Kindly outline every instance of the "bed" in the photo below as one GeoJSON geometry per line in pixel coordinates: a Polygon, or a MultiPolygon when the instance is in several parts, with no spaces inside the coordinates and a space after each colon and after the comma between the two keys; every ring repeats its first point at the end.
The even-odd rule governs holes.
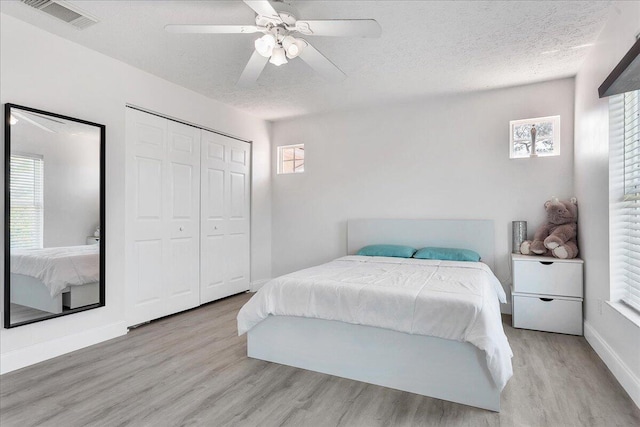
{"type": "Polygon", "coordinates": [[[510,349],[501,324],[499,301],[504,301],[504,290],[489,268],[493,266],[493,221],[475,220],[353,220],[348,222],[347,256],[325,264],[273,279],[257,292],[238,314],[239,334],[247,333],[248,355],[255,358],[411,392],[499,412],[501,391],[512,374],[510,349]],[[362,247],[377,243],[468,248],[481,254],[483,263],[353,256],[362,247]]]}
{"type": "Polygon", "coordinates": [[[99,245],[84,245],[80,246],[47,248],[42,249],[12,250],[10,258],[11,303],[17,304],[56,314],[62,312],[65,307],[71,309],[97,303],[99,302],[99,245]]]}

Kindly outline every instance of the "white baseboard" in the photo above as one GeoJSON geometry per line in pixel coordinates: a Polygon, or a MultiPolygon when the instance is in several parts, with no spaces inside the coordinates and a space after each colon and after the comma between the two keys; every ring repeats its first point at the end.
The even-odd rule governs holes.
{"type": "Polygon", "coordinates": [[[261,279],[263,280],[258,280],[251,282],[250,292],[256,292],[265,284],[272,279],[261,279]]]}
{"type": "Polygon", "coordinates": [[[586,321],[584,323],[584,335],[587,341],[613,374],[634,402],[640,409],[640,381],[596,330],[586,321]]]}
{"type": "Polygon", "coordinates": [[[4,374],[28,366],[83,348],[111,339],[127,334],[127,329],[125,321],[91,329],[83,332],[40,343],[8,352],[4,354],[0,355],[0,374],[4,374]]]}

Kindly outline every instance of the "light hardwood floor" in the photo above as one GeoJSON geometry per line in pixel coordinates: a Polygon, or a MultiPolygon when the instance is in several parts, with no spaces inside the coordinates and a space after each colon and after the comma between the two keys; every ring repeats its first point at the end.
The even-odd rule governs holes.
{"type": "Polygon", "coordinates": [[[246,358],[246,336],[237,337],[235,316],[250,294],[242,294],[181,314],[165,318],[131,331],[125,336],[4,375],[0,379],[0,423],[2,427],[53,426],[365,426],[640,426],[640,412],[583,338],[571,336],[513,329],[508,325],[510,318],[505,316],[505,329],[514,352],[514,374],[502,394],[502,413],[496,413],[408,393],[252,359],[246,358]]]}

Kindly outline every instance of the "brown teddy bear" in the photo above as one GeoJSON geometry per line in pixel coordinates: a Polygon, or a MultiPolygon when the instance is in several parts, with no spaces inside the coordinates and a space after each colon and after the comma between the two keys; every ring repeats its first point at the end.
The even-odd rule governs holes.
{"type": "Polygon", "coordinates": [[[539,227],[536,232],[533,241],[526,240],[522,243],[520,249],[521,253],[525,255],[541,255],[552,256],[563,259],[568,259],[575,258],[578,254],[577,239],[577,201],[575,197],[568,201],[559,201],[555,196],[552,199],[545,202],[545,209],[547,213],[547,222],[539,227]]]}

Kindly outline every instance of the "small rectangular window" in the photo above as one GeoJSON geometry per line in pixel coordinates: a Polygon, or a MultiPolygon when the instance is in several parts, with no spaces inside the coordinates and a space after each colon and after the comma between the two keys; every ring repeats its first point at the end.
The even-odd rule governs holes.
{"type": "Polygon", "coordinates": [[[35,155],[12,154],[10,158],[10,171],[9,175],[10,185],[10,248],[32,249],[43,247],[43,157],[35,155]]]}
{"type": "Polygon", "coordinates": [[[277,174],[301,173],[304,172],[304,144],[297,144],[295,145],[282,146],[278,147],[278,167],[277,174]]]}
{"type": "Polygon", "coordinates": [[[542,157],[545,156],[556,156],[560,154],[560,116],[551,116],[538,118],[510,121],[510,158],[542,157]]]}

